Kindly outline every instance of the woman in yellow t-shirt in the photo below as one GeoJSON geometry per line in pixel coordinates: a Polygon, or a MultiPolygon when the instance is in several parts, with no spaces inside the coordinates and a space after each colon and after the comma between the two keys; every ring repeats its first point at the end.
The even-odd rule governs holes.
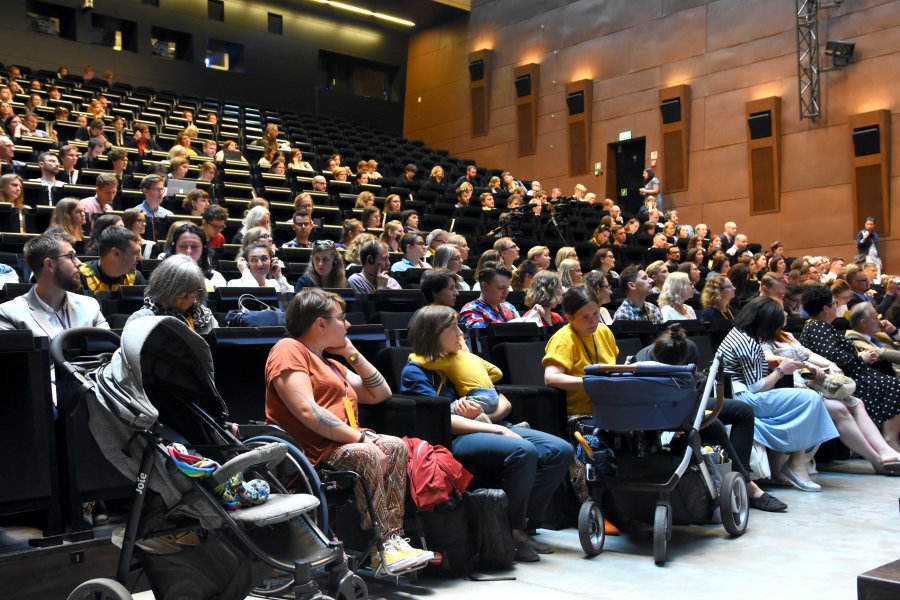
{"type": "Polygon", "coordinates": [[[585,367],[592,364],[614,364],[618,353],[618,349],[612,333],[608,327],[600,322],[600,307],[591,293],[582,285],[572,286],[564,295],[562,305],[568,324],[556,332],[547,343],[542,363],[545,369],[545,380],[547,385],[565,390],[567,394],[567,411],[569,415],[591,414],[592,409],[591,401],[584,389],[582,380],[585,367]]]}

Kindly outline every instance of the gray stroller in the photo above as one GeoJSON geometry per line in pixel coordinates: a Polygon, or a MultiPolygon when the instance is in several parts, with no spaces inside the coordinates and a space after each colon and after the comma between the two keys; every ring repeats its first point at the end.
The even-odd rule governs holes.
{"type": "Polygon", "coordinates": [[[286,456],[287,447],[279,442],[246,447],[226,427],[227,410],[215,387],[212,358],[206,341],[172,317],[147,317],[130,322],[122,332],[121,347],[110,355],[72,357],[70,348],[86,345],[80,340],[104,338],[119,346],[119,337],[110,331],[86,328],[68,330],[54,340],[50,351],[59,369],[78,383],[89,412],[90,431],[104,456],[124,475],[135,482],[133,501],[124,531],[113,533],[113,542],[122,547],[115,579],[95,579],[78,586],[68,599],[129,599],[140,574],[145,574],[156,599],[244,599],[250,594],[307,600],[332,597],[350,600],[363,600],[369,596],[364,582],[347,568],[342,543],[330,541],[315,524],[320,496],[288,493],[271,472],[286,456]],[[265,502],[227,511],[221,495],[222,487],[238,474],[267,482],[270,492],[265,502]],[[218,464],[205,471],[185,466],[167,445],[179,443],[192,455],[200,455],[218,464]]]}

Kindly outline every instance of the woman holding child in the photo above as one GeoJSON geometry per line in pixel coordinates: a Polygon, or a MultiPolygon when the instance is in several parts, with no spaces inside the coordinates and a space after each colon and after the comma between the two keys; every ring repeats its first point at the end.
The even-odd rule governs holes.
{"type": "Polygon", "coordinates": [[[505,419],[511,408],[509,401],[492,386],[499,377],[499,370],[476,356],[469,357],[458,322],[459,317],[453,309],[445,306],[429,305],[419,310],[410,322],[409,337],[414,353],[402,372],[401,392],[427,396],[440,395],[452,399],[451,430],[455,436],[452,446],[453,455],[478,477],[479,472],[501,472],[502,486],[509,500],[509,515],[518,562],[534,562],[539,560],[539,553],[550,553],[553,549],[527,535],[525,531],[538,526],[553,493],[565,476],[573,455],[571,446],[555,436],[527,428],[510,425],[505,419]],[[459,397],[457,386],[462,390],[473,390],[475,394],[459,397]],[[480,372],[470,381],[462,381],[471,377],[476,366],[480,372]],[[460,378],[462,364],[470,368],[460,378]],[[444,369],[442,373],[427,367],[444,369]]]}

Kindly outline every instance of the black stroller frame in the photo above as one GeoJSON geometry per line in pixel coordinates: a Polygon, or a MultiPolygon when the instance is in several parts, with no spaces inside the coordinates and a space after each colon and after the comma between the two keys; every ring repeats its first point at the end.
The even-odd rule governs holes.
{"type": "Polygon", "coordinates": [[[699,431],[716,419],[724,399],[723,377],[718,359],[712,364],[702,392],[695,391],[693,384],[693,365],[672,366],[655,363],[640,363],[629,365],[593,365],[586,370],[585,387],[592,399],[594,411],[591,424],[580,424],[573,436],[587,457],[585,477],[590,497],[581,507],[578,520],[579,539],[586,554],[594,556],[601,552],[605,541],[604,514],[613,522],[625,520],[624,512],[632,513],[634,520],[653,523],[653,556],[657,565],[663,566],[667,559],[667,546],[676,516],[682,524],[708,522],[715,508],[719,508],[723,525],[730,535],[739,536],[746,532],[749,507],[745,483],[739,474],[730,470],[729,463],[715,465],[704,457],[699,431]],[[594,452],[581,433],[617,435],[636,432],[646,441],[645,436],[653,437],[663,430],[683,434],[684,451],[679,457],[675,451],[644,457],[629,455],[617,457],[619,473],[639,467],[657,457],[659,464],[651,464],[643,476],[632,478],[600,473],[594,466],[594,452]],[[689,506],[677,492],[679,485],[691,476],[692,469],[705,489],[705,506],[689,506]],[[714,388],[717,402],[709,415],[703,415],[714,388]],[[678,390],[679,400],[666,399],[666,387],[678,390]],[[721,484],[717,486],[712,469],[720,471],[721,484]],[[651,497],[653,501],[652,520],[647,514],[651,497]]]}
{"type": "MultiPolygon", "coordinates": [[[[220,598],[243,598],[252,591],[256,595],[285,597],[285,592],[296,600],[309,600],[332,597],[323,595],[322,588],[334,597],[346,600],[362,600],[369,597],[364,582],[346,566],[342,543],[328,539],[306,515],[318,505],[318,495],[291,495],[271,471],[290,451],[285,444],[275,442],[246,447],[224,427],[224,402],[218,420],[205,408],[189,401],[180,404],[198,424],[222,443],[208,445],[186,444],[197,451],[216,451],[233,458],[226,461],[207,479],[201,481],[176,472],[163,440],[179,441],[178,435],[157,420],[145,427],[133,427],[126,447],[119,447],[124,456],[139,463],[134,480],[131,509],[128,515],[114,581],[107,579],[92,580],[79,586],[68,598],[131,598],[127,585],[136,583],[143,561],[154,556],[138,547],[140,542],[188,531],[195,532],[202,541],[206,533],[221,535],[222,541],[236,548],[241,568],[220,598]],[[266,504],[231,512],[225,510],[213,492],[214,486],[244,471],[262,477],[269,483],[271,494],[266,504]],[[287,561],[266,551],[267,535],[297,537],[298,532],[306,536],[295,544],[315,548],[315,552],[287,561]],[[181,499],[175,507],[166,508],[158,477],[177,482],[181,499]],[[270,587],[258,587],[274,571],[281,574],[270,587]],[[205,524],[212,522],[218,525],[212,532],[205,524]],[[256,540],[248,531],[263,532],[256,540]],[[128,451],[140,448],[139,457],[128,451]],[[190,512],[199,505],[205,512],[190,512]],[[257,561],[247,565],[244,556],[257,561]],[[145,515],[145,508],[158,514],[145,515]]],[[[118,345],[119,337],[111,331],[89,328],[77,328],[66,331],[54,340],[50,351],[54,360],[66,374],[77,382],[83,394],[105,395],[128,394],[126,385],[114,390],[96,365],[110,362],[110,357],[87,357],[86,368],[66,355],[67,345],[81,336],[103,339],[118,345]]],[[[162,318],[173,336],[195,335],[174,319],[162,318]]],[[[128,407],[117,406],[113,419],[128,420],[128,407]]]]}

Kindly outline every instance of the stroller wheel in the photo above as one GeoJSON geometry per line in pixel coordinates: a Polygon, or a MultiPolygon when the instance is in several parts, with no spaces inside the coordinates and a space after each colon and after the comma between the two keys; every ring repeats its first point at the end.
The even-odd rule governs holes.
{"type": "Polygon", "coordinates": [[[335,600],[368,600],[368,589],[363,579],[349,571],[341,581],[335,594],[335,600]]]}
{"type": "Polygon", "coordinates": [[[589,500],[581,505],[578,518],[578,526],[579,540],[585,553],[590,556],[595,556],[602,551],[605,540],[605,535],[604,520],[601,507],[596,501],[589,500]]]}
{"type": "Polygon", "coordinates": [[[746,486],[742,478],[736,472],[729,472],[724,476],[719,495],[720,511],[723,525],[727,532],[734,536],[739,536],[746,532],[749,516],[749,504],[746,486]]]}
{"type": "Polygon", "coordinates": [[[663,566],[666,562],[667,558],[667,543],[671,534],[671,523],[669,519],[669,508],[664,505],[658,505],[655,511],[653,533],[653,554],[655,563],[659,566],[663,566]]]}
{"type": "Polygon", "coordinates": [[[112,579],[102,578],[86,581],[80,585],[68,596],[68,600],[131,600],[132,596],[126,588],[118,582],[112,579]]]}

